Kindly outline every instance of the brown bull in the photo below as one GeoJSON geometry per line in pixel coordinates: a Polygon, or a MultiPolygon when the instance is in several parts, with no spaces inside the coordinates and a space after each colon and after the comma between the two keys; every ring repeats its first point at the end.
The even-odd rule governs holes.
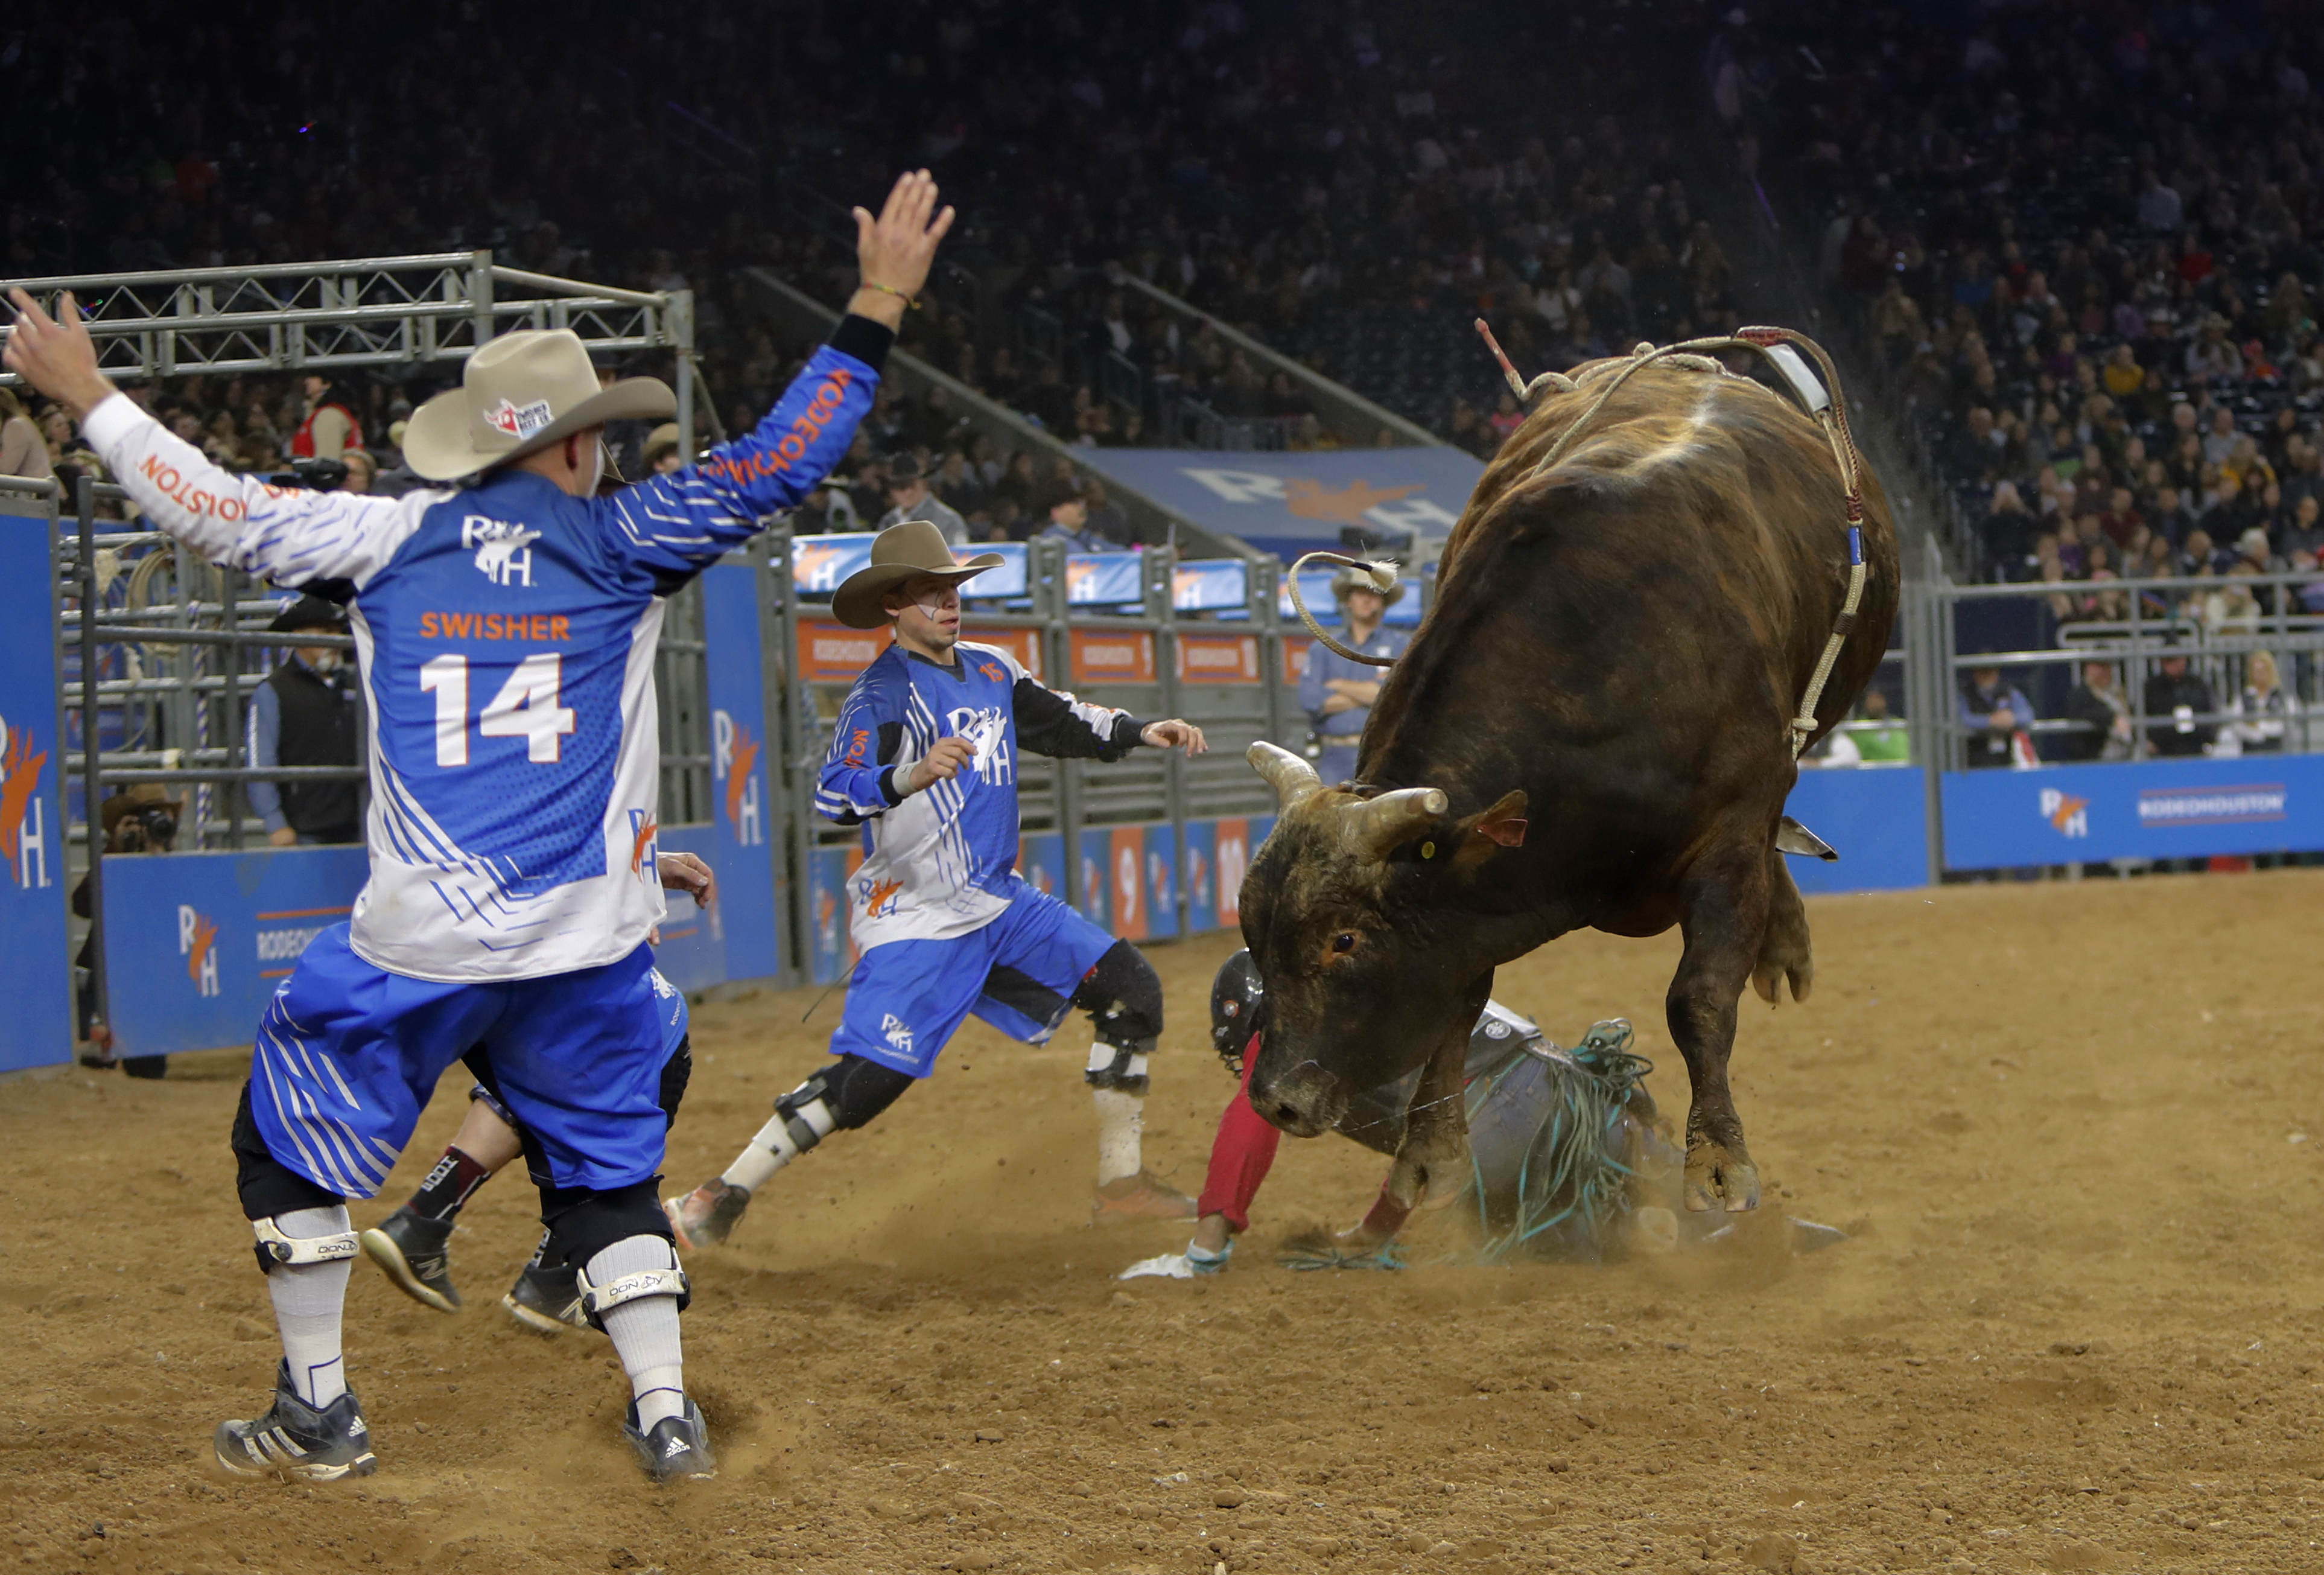
{"type": "MultiPolygon", "coordinates": [[[[1820,426],[1781,395],[1746,378],[1658,364],[1635,374],[1549,471],[1535,468],[1601,389],[1584,368],[1581,388],[1545,400],[1490,464],[1445,549],[1437,601],[1385,685],[1361,739],[1357,783],[1323,785],[1303,760],[1261,744],[1251,755],[1279,792],[1282,815],[1240,889],[1242,929],[1268,989],[1269,1024],[1249,1091],[1258,1110],[1295,1135],[1328,1130],[1351,1097],[1425,1066],[1390,1186],[1400,1203],[1415,1202],[1432,1173],[1465,1174],[1462,1056],[1497,967],[1581,926],[1640,938],[1681,926],[1684,952],[1666,996],[1667,1021],[1692,1077],[1685,1190],[1690,1208],[1751,1209],[1759,1191],[1726,1076],[1745,981],[1772,1002],[1783,980],[1803,1000],[1813,975],[1804,907],[1775,843],[1794,768],[1788,730],[1843,605],[1849,563],[1839,468],[1820,426]]],[[[1886,496],[1867,468],[1863,546],[1869,574],[1859,613],[1818,705],[1814,737],[1843,718],[1881,661],[1897,601],[1897,553],[1886,496]]]]}

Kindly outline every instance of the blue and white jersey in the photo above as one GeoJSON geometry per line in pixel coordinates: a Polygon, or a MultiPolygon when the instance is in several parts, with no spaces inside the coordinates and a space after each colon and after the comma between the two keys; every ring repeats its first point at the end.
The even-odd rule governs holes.
{"type": "MultiPolygon", "coordinates": [[[[755,431],[716,450],[706,463],[595,498],[574,497],[530,471],[502,468],[466,489],[431,488],[393,499],[278,488],[222,471],[123,396],[106,400],[84,423],[89,440],[154,523],[214,560],[291,586],[337,579],[352,585],[351,625],[369,703],[369,881],[353,907],[351,947],[364,960],[398,974],[442,982],[528,978],[611,963],[639,947],[665,910],[655,864],[659,764],[652,662],[666,596],[757,531],[761,517],[798,502],[844,453],[879,381],[872,364],[825,345],[755,431]]],[[[849,318],[841,338],[878,360],[885,331],[849,318]]]]}
{"type": "Polygon", "coordinates": [[[689,1009],[684,995],[654,968],[650,971],[650,981],[654,994],[656,1016],[662,1028],[661,1059],[666,1063],[687,1040],[690,1025],[689,1009]]]}
{"type": "Polygon", "coordinates": [[[1137,745],[1146,724],[1120,710],[1086,704],[1038,684],[1005,649],[962,640],[952,665],[936,663],[892,644],[862,672],[844,702],[815,795],[817,811],[844,825],[863,824],[865,857],[849,884],[851,937],[862,951],[893,940],[947,939],[977,930],[998,917],[1026,887],[1015,872],[1019,838],[1017,761],[1019,746],[1053,757],[1117,760],[1137,745]],[[957,736],[975,744],[973,766],[917,794],[908,792],[911,769],[940,738],[957,736]]]}

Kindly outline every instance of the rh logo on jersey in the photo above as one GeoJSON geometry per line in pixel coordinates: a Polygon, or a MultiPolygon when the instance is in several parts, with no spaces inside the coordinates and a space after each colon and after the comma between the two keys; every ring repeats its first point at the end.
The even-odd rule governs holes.
{"type": "Polygon", "coordinates": [[[898,901],[902,886],[902,881],[891,878],[885,880],[867,879],[861,883],[858,889],[866,918],[879,918],[891,915],[898,911],[898,901]]]}
{"type": "Polygon", "coordinates": [[[2039,797],[2039,811],[2064,837],[2081,838],[2089,836],[2088,815],[2089,799],[2066,793],[2053,787],[2041,790],[2039,797]]]}
{"type": "Polygon", "coordinates": [[[737,841],[744,847],[761,846],[764,841],[761,780],[755,767],[762,747],[747,726],[737,723],[724,709],[713,710],[713,780],[724,785],[724,804],[726,820],[737,841]]]}
{"type": "Polygon", "coordinates": [[[45,751],[37,751],[30,725],[19,723],[13,727],[0,718],[0,851],[16,885],[29,890],[51,885],[43,803],[36,792],[49,756],[45,751]]]}
{"type": "Polygon", "coordinates": [[[980,782],[1004,785],[1013,780],[1012,766],[1006,737],[1006,721],[1000,707],[954,709],[945,716],[948,731],[969,741],[974,746],[974,771],[980,782]]]}
{"type": "Polygon", "coordinates": [[[913,1039],[911,1030],[893,1014],[884,1014],[881,1034],[890,1046],[901,1053],[909,1055],[912,1052],[913,1039]]]}
{"type": "Polygon", "coordinates": [[[632,849],[630,866],[632,875],[650,881],[658,881],[658,822],[643,810],[632,809],[627,811],[632,840],[632,849]]]}
{"type": "Polygon", "coordinates": [[[494,584],[506,588],[520,583],[529,588],[533,584],[530,543],[539,539],[540,532],[520,524],[475,514],[464,515],[462,526],[462,550],[475,549],[475,567],[494,584]]]}
{"type": "Polygon", "coordinates": [[[215,997],[220,994],[216,944],[217,931],[216,922],[189,905],[180,904],[177,911],[180,954],[187,959],[187,972],[201,997],[215,997]]]}

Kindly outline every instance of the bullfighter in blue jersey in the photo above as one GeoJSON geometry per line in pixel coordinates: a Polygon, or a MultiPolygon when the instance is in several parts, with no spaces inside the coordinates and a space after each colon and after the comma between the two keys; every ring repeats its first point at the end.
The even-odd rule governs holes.
{"type": "Polygon", "coordinates": [[[860,676],[843,704],[815,797],[818,812],[841,824],[864,827],[864,859],[848,884],[852,938],[862,953],[830,1050],[836,1059],[776,1102],[775,1114],[722,1175],[666,1205],[680,1240],[696,1247],[725,1241],[756,1189],[835,1130],[862,1127],[931,1070],[941,1049],[971,1014],[1023,1042],[1045,1043],[1074,1005],[1091,1015],[1095,1037],[1086,1070],[1100,1124],[1099,1217],[1193,1218],[1193,1202],[1143,1171],[1139,1142],[1149,1055],[1164,1024],[1161,984],[1144,957],[1019,876],[1018,752],[1114,762],[1139,745],[1204,750],[1201,729],[1179,719],[1148,722],[1047,689],[1002,648],[960,639],[961,582],[1002,561],[993,553],[958,561],[934,523],[906,521],[881,533],[867,567],[841,584],[831,605],[840,621],[862,628],[893,625],[895,640],[860,676]]]}
{"type": "Polygon", "coordinates": [[[403,447],[410,468],[438,485],[396,498],[280,489],[219,469],[112,387],[69,295],[54,321],[22,290],[5,363],[68,410],[150,520],[217,563],[346,598],[370,717],[369,878],[348,922],[318,935],[263,1017],[231,1144],[285,1349],[271,1410],[217,1428],[214,1452],[227,1470],[333,1481],[375,1468],[369,1432],[342,1367],[341,1307],[356,1243],[345,1202],[379,1192],[443,1070],[474,1046],[540,1159],[544,1224],[576,1280],[587,1317],[611,1337],[633,1390],[623,1432],[654,1480],[710,1476],[714,1465],[699,1410],[684,1395],[678,1313],[688,1295],[655,1193],[665,1129],[657,1091],[665,1058],[647,936],[664,912],[655,856],[659,767],[652,664],[666,598],[822,480],[869,408],[903,306],[920,288],[951,216],[924,171],[900,179],[879,217],[856,209],[862,284],[840,325],[757,430],[691,466],[599,496],[604,423],[672,414],[673,394],[650,378],[600,388],[584,344],[568,330],[511,332],[477,348],[455,388],[415,412],[403,447]]]}

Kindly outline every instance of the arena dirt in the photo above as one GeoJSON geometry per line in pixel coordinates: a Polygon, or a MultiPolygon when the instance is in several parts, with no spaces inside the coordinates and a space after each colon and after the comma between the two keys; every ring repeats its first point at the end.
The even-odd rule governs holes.
{"type": "MultiPolygon", "coordinates": [[[[532,1244],[530,1190],[504,1176],[472,1205],[455,1256],[470,1310],[455,1319],[417,1308],[359,1265],[349,1303],[349,1368],[374,1427],[381,1472],[342,1489],[219,1483],[202,1466],[213,1423],[262,1404],[276,1352],[224,1146],[240,1064],[227,1054],[191,1059],[161,1085],[86,1073],[0,1087],[0,1562],[42,1570],[2310,1570],[2324,1568],[2324,1288],[2316,1213],[2324,1150],[2324,878],[2282,874],[1997,886],[1812,903],[1821,986],[1805,1007],[1746,1005],[1735,1081],[1772,1206],[1727,1254],[1616,1266],[1293,1274],[1268,1249],[1297,1227],[1358,1215],[1381,1167],[1341,1139],[1288,1144],[1231,1273],[1213,1283],[1111,1283],[1111,1271],[1184,1240],[1179,1228],[1086,1228],[1093,1134],[1079,1042],[1031,1052],[973,1024],[934,1079],[866,1133],[844,1135],[770,1188],[730,1250],[696,1260],[687,1360],[724,1459],[716,1482],[664,1493],[644,1486],[615,1433],[626,1390],[602,1339],[526,1335],[492,1304],[532,1244]],[[1771,1229],[1779,1209],[1848,1227],[1849,1245],[1794,1261],[1771,1229]]],[[[695,1017],[698,1064],[669,1166],[687,1184],[714,1171],[819,1054],[835,1007],[806,993],[705,1006],[695,1017]]],[[[1665,1106],[1683,1111],[1685,1082],[1658,1012],[1677,943],[1574,936],[1503,972],[1497,992],[1568,1041],[1597,1016],[1631,1015],[1665,1106]]],[[[1229,1083],[1203,1043],[1204,987],[1229,940],[1156,948],[1174,1022],[1155,1070],[1148,1155],[1191,1191],[1229,1083]]],[[[447,1137],[464,1103],[448,1081],[394,1182],[400,1198],[447,1137]]]]}

